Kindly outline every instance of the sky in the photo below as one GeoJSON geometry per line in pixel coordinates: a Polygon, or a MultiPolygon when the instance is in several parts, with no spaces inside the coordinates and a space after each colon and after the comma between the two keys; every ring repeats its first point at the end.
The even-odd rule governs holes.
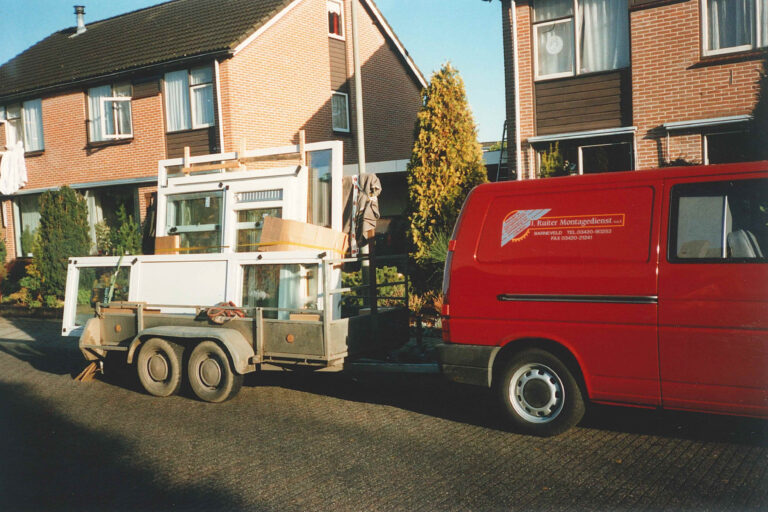
{"type": "MultiPolygon", "coordinates": [[[[505,115],[503,54],[501,32],[501,2],[495,1],[490,3],[479,0],[374,0],[424,75],[427,79],[448,60],[458,69],[466,85],[468,99],[478,128],[478,138],[481,142],[500,140],[505,115]]],[[[159,3],[161,0],[0,0],[0,63],[4,63],[53,32],[75,25],[74,4],[85,4],[85,24],[159,3]]]]}

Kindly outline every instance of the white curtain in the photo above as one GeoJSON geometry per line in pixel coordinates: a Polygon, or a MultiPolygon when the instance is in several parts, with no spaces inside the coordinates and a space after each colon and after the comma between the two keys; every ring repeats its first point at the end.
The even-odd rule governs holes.
{"type": "Polygon", "coordinates": [[[536,22],[545,21],[569,15],[571,15],[573,10],[573,0],[535,0],[534,5],[534,21],[536,22]]]}
{"type": "Polygon", "coordinates": [[[189,98],[189,90],[188,75],[186,70],[165,73],[165,101],[168,131],[177,131],[190,129],[189,98]]]}
{"type": "Polygon", "coordinates": [[[760,46],[768,46],[768,0],[762,0],[761,5],[761,18],[760,22],[761,30],[761,39],[760,46]]]}
{"type": "MultiPolygon", "coordinates": [[[[281,265],[279,277],[278,296],[278,308],[284,308],[299,309],[303,306],[300,303],[300,291],[301,279],[299,265],[281,265]]],[[[290,311],[280,311],[278,314],[278,319],[283,320],[289,320],[290,311]]]]}
{"type": "Polygon", "coordinates": [[[730,48],[750,44],[753,40],[752,32],[754,24],[754,15],[755,7],[754,0],[707,0],[708,28],[708,50],[714,50],[730,48]]]}
{"type": "MultiPolygon", "coordinates": [[[[102,114],[101,99],[107,97],[111,97],[111,85],[96,87],[89,89],[88,93],[89,109],[90,114],[89,135],[91,141],[102,141],[106,139],[102,127],[102,114]]],[[[112,121],[111,116],[107,116],[107,129],[112,128],[112,121]]]]}
{"type": "Polygon", "coordinates": [[[24,141],[25,151],[35,151],[44,149],[44,144],[42,120],[42,103],[40,99],[23,102],[24,141]]]}
{"type": "Polygon", "coordinates": [[[629,34],[628,5],[626,0],[580,0],[578,6],[578,14],[581,40],[581,51],[580,72],[584,73],[623,68],[629,66],[629,34]]]}

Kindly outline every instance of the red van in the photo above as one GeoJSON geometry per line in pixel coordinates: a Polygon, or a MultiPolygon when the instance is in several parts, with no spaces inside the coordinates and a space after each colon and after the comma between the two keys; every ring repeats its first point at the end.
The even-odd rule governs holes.
{"type": "Polygon", "coordinates": [[[442,371],[451,380],[493,388],[510,419],[521,431],[550,436],[567,430],[582,418],[587,400],[604,403],[768,417],[768,162],[673,168],[478,185],[466,200],[449,245],[444,277],[443,344],[438,350],[442,371]]]}

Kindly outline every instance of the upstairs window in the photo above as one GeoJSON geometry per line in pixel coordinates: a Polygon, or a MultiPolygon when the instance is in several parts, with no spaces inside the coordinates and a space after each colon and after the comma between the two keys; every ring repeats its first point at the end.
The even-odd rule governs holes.
{"type": "Polygon", "coordinates": [[[88,89],[89,110],[90,114],[89,123],[89,135],[90,141],[95,142],[129,138],[133,137],[132,128],[131,103],[132,90],[130,84],[112,84],[88,89]]]}
{"type": "Polygon", "coordinates": [[[344,38],[343,23],[343,6],[341,2],[337,0],[327,0],[327,7],[329,27],[329,36],[340,38],[344,38]]]}
{"type": "Polygon", "coordinates": [[[629,30],[628,7],[626,0],[534,0],[534,37],[535,71],[537,79],[555,78],[623,68],[629,66],[629,30]]]}
{"type": "Polygon", "coordinates": [[[42,151],[44,148],[44,143],[42,119],[42,103],[40,99],[26,101],[22,103],[9,104],[5,108],[5,119],[6,145],[8,149],[16,145],[17,141],[22,141],[25,152],[42,151]]]}
{"type": "Polygon", "coordinates": [[[213,72],[210,66],[189,69],[166,73],[164,78],[165,90],[165,100],[167,127],[167,132],[206,128],[214,125],[213,90],[213,72]]]}
{"type": "Polygon", "coordinates": [[[704,39],[703,46],[706,55],[712,55],[749,50],[768,45],[768,0],[702,0],[703,21],[702,34],[704,39]]]}

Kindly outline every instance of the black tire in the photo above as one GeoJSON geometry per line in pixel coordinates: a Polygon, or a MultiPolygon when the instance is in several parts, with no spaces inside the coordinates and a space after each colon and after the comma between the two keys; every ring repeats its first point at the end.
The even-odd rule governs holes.
{"type": "Polygon", "coordinates": [[[189,358],[187,369],[187,376],[191,390],[200,400],[216,403],[223,402],[235,396],[242,386],[244,376],[235,372],[227,353],[220,345],[212,341],[202,341],[194,348],[189,358]]]}
{"type": "Polygon", "coordinates": [[[557,435],[569,429],[581,420],[585,411],[585,405],[580,388],[568,367],[549,352],[539,349],[529,349],[515,355],[505,366],[497,390],[498,395],[508,418],[516,429],[521,432],[545,437],[557,435]]]}
{"type": "Polygon", "coordinates": [[[161,338],[151,338],[142,345],[137,361],[137,372],[140,383],[149,394],[159,397],[165,397],[173,395],[179,391],[182,381],[182,367],[183,347],[161,338]]]}

